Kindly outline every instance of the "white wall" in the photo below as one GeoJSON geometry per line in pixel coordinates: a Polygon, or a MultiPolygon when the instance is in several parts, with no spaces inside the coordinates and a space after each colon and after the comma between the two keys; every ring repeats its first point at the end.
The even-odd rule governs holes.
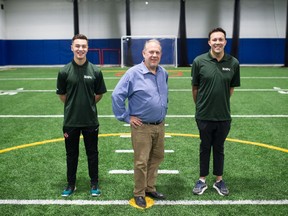
{"type": "Polygon", "coordinates": [[[286,20],[287,0],[261,0],[263,1],[255,0],[245,0],[241,6],[242,12],[243,10],[243,15],[241,15],[241,23],[240,27],[241,31],[240,37],[245,38],[285,38],[286,28],[286,20]]]}
{"type": "Polygon", "coordinates": [[[179,28],[180,6],[180,0],[147,0],[148,4],[145,4],[146,0],[134,0],[130,2],[131,18],[131,35],[173,35],[177,36],[179,28]]]}
{"type": "MultiPolygon", "coordinates": [[[[6,38],[5,32],[6,28],[5,12],[5,10],[2,10],[0,7],[0,39],[6,38]]],[[[3,0],[0,0],[0,6],[3,5],[4,5],[4,9],[5,9],[5,5],[3,0]]]]}
{"type": "Polygon", "coordinates": [[[222,0],[218,1],[204,0],[195,0],[191,1],[186,1],[186,19],[187,37],[196,38],[208,38],[208,32],[213,28],[217,27],[221,27],[225,29],[227,33],[227,37],[231,37],[232,33],[234,8],[234,0],[222,0]]]}
{"type": "Polygon", "coordinates": [[[79,31],[84,34],[91,38],[119,38],[126,33],[126,25],[125,4],[125,0],[83,0],[79,2],[79,31]]]}
{"type": "Polygon", "coordinates": [[[70,36],[74,34],[73,17],[73,3],[68,0],[5,0],[6,22],[6,39],[62,39],[73,38],[70,36]]]}
{"type": "MultiPolygon", "coordinates": [[[[240,38],[285,38],[286,24],[286,16],[287,0],[241,0],[240,29],[240,38]]],[[[187,33],[188,37],[199,38],[208,37],[207,35],[210,29],[219,26],[223,27],[227,32],[227,37],[232,37],[233,29],[234,7],[234,0],[221,0],[217,1],[205,0],[188,0],[186,4],[187,33]]]]}
{"type": "MultiPolygon", "coordinates": [[[[5,0],[5,10],[0,12],[0,39],[69,39],[74,35],[73,12],[73,4],[71,0],[5,0]]],[[[286,16],[287,0],[241,0],[241,5],[240,38],[285,38],[286,26],[286,16]]],[[[125,0],[79,0],[79,18],[80,32],[85,34],[90,38],[118,38],[126,34],[125,13],[125,0]]],[[[131,25],[132,35],[178,35],[179,23],[180,0],[131,0],[131,25]],[[150,3],[145,4],[146,1],[150,3]]],[[[222,26],[227,32],[228,38],[232,36],[234,5],[234,0],[186,0],[186,14],[187,38],[207,38],[207,34],[211,28],[222,26]]]]}

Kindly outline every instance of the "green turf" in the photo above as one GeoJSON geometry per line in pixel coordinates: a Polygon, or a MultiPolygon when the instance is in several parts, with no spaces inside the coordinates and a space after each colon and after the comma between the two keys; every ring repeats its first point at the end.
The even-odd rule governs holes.
{"type": "MultiPolygon", "coordinates": [[[[226,141],[225,148],[225,169],[224,178],[230,190],[230,195],[226,197],[220,197],[212,187],[214,177],[210,174],[207,180],[209,188],[202,196],[193,196],[192,189],[199,173],[198,163],[199,141],[197,128],[193,117],[195,109],[192,99],[191,88],[190,68],[169,68],[169,104],[166,133],[173,134],[171,138],[166,138],[165,149],[174,151],[174,153],[167,153],[160,169],[179,170],[179,175],[159,175],[157,185],[158,190],[164,193],[168,200],[208,201],[263,200],[288,200],[287,178],[288,152],[288,94],[281,94],[276,91],[272,91],[274,86],[287,90],[288,86],[288,68],[258,67],[241,67],[241,87],[236,89],[231,99],[231,107],[232,115],[240,115],[233,118],[231,131],[228,138],[235,141],[226,141]],[[243,115],[271,115],[271,117],[243,117],[243,115]],[[256,145],[267,144],[271,148],[256,145]],[[182,115],[182,117],[171,117],[171,115],[182,115]],[[287,115],[280,118],[273,115],[287,115]],[[282,148],[278,151],[275,147],[282,148]]],[[[102,196],[98,198],[92,198],[89,194],[89,182],[85,152],[82,141],[77,178],[77,191],[71,198],[63,199],[60,195],[65,183],[65,152],[62,136],[62,118],[56,117],[18,118],[12,117],[8,118],[7,115],[63,115],[63,105],[55,93],[57,72],[59,68],[20,68],[0,71],[0,89],[2,93],[21,88],[25,90],[49,90],[45,92],[20,92],[15,95],[0,95],[0,119],[1,131],[0,154],[0,200],[98,200],[102,201],[119,200],[129,200],[133,195],[133,175],[112,175],[107,172],[116,169],[133,170],[133,157],[132,153],[118,154],[114,150],[123,149],[131,149],[131,143],[129,138],[119,138],[118,133],[129,133],[129,127],[124,127],[122,123],[112,117],[111,100],[111,92],[125,69],[117,68],[102,68],[108,91],[98,105],[99,115],[108,115],[100,118],[99,156],[100,160],[100,186],[102,190],[102,196]],[[11,147],[24,147],[25,144],[38,144],[33,146],[7,151],[11,147]]],[[[127,205],[88,205],[84,206],[70,205],[8,205],[0,204],[1,215],[184,215],[287,215],[288,205],[156,205],[144,211],[139,210],[127,205]]]]}

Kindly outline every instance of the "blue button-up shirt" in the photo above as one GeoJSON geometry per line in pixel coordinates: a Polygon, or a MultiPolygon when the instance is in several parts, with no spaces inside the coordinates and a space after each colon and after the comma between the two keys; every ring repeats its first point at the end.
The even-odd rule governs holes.
{"type": "Polygon", "coordinates": [[[165,117],[167,112],[168,96],[168,74],[166,70],[162,67],[158,65],[156,74],[154,74],[148,70],[143,61],[142,63],[134,66],[127,71],[120,80],[116,86],[112,94],[112,108],[115,116],[118,120],[123,121],[130,123],[130,116],[135,116],[139,118],[144,122],[158,122],[163,121],[165,117]],[[126,107],[125,102],[128,98],[128,104],[126,107]]]}

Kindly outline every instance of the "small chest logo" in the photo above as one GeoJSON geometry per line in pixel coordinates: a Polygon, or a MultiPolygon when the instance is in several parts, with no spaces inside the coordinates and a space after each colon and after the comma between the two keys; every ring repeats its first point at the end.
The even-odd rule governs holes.
{"type": "Polygon", "coordinates": [[[90,76],[84,75],[84,79],[92,79],[92,76],[90,76]]]}
{"type": "Polygon", "coordinates": [[[231,68],[226,68],[222,67],[222,71],[231,71],[231,68]]]}

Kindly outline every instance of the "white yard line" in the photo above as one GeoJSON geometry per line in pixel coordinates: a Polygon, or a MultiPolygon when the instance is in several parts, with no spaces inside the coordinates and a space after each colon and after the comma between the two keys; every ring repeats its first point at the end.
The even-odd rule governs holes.
{"type": "MultiPolygon", "coordinates": [[[[166,201],[155,200],[155,205],[178,205],[182,206],[205,205],[288,205],[288,200],[179,200],[175,201],[165,200],[166,201]]],[[[109,205],[129,205],[129,200],[107,200],[103,201],[91,200],[49,200],[50,199],[44,200],[37,199],[33,200],[28,200],[7,199],[3,200],[0,200],[0,205],[57,205],[102,205],[100,206],[109,205]]]]}
{"type": "MultiPolygon", "coordinates": [[[[57,78],[43,78],[36,77],[32,78],[0,78],[0,81],[29,81],[29,80],[33,81],[46,80],[57,80],[57,78]]],[[[288,79],[288,77],[286,76],[275,76],[271,77],[241,77],[241,79],[288,79]]],[[[169,79],[190,79],[191,81],[191,77],[189,76],[185,77],[181,76],[169,76],[169,79]]],[[[118,80],[122,77],[118,76],[120,77],[104,77],[105,80],[118,80]]]]}
{"type": "MultiPolygon", "coordinates": [[[[55,90],[26,90],[22,88],[23,89],[7,90],[0,90],[0,94],[3,95],[8,95],[14,93],[12,94],[21,93],[54,93],[57,91],[55,90]]],[[[247,89],[235,88],[235,91],[240,92],[279,92],[279,89],[247,89]]],[[[191,92],[191,89],[171,89],[167,90],[170,92],[191,92]]],[[[288,89],[280,89],[281,91],[286,92],[288,91],[288,89]]],[[[107,89],[108,92],[113,92],[113,89],[107,89]]]]}
{"type": "MultiPolygon", "coordinates": [[[[46,89],[44,89],[26,90],[22,88],[23,89],[7,90],[0,90],[0,96],[11,95],[15,95],[19,93],[54,93],[55,95],[56,90],[46,89]]],[[[245,89],[237,88],[233,91],[240,92],[277,92],[281,94],[288,94],[288,89],[249,89],[245,89]]],[[[191,93],[192,90],[190,89],[170,89],[167,91],[172,92],[187,92],[191,93]]],[[[107,89],[108,92],[113,92],[113,89],[107,89]]]]}
{"type": "MultiPolygon", "coordinates": [[[[0,118],[63,118],[63,115],[11,115],[7,114],[9,115],[0,115],[0,118]]],[[[231,115],[233,119],[234,118],[287,118],[288,116],[288,115],[283,114],[285,115],[231,115]]],[[[196,116],[192,115],[167,115],[166,118],[193,118],[196,116]]],[[[115,118],[114,115],[100,115],[97,117],[102,118],[115,118]]]]}

